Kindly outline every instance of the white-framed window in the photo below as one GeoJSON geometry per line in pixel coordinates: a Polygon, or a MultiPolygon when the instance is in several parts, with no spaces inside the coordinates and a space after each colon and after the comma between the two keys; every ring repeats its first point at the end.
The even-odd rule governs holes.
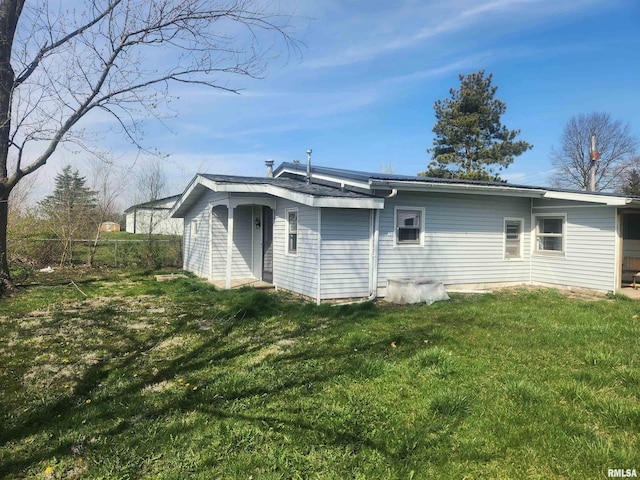
{"type": "Polygon", "coordinates": [[[197,237],[198,235],[198,221],[197,219],[193,219],[190,224],[190,233],[191,237],[197,237]]]}
{"type": "Polygon", "coordinates": [[[538,253],[563,255],[565,250],[566,220],[566,215],[535,215],[535,251],[538,253]]]}
{"type": "Polygon", "coordinates": [[[412,207],[395,207],[394,212],[394,241],[395,245],[423,245],[424,218],[424,208],[412,207]]]}
{"type": "Polygon", "coordinates": [[[286,241],[286,254],[297,254],[298,232],[298,208],[295,209],[285,209],[286,228],[286,232],[287,236],[286,241]]]}
{"type": "Polygon", "coordinates": [[[523,230],[524,220],[520,218],[504,218],[504,260],[521,260],[523,257],[523,230]]]}

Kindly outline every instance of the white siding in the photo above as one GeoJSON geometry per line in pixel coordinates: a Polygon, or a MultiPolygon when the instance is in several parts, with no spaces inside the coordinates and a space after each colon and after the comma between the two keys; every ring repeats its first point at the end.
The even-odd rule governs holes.
{"type": "Polygon", "coordinates": [[[175,198],[164,201],[156,203],[154,209],[142,207],[136,209],[126,214],[126,231],[138,234],[151,234],[183,235],[183,223],[182,219],[169,217],[169,212],[176,202],[175,198]]]}
{"type": "Polygon", "coordinates": [[[220,194],[211,192],[200,197],[187,214],[184,219],[184,235],[183,239],[184,247],[184,269],[192,272],[198,276],[208,278],[209,276],[209,244],[210,240],[209,213],[209,202],[216,198],[220,198],[220,194]],[[191,230],[194,221],[197,222],[198,228],[197,235],[193,236],[191,230]]]}
{"type": "MultiPolygon", "coordinates": [[[[234,225],[232,259],[232,278],[247,278],[254,277],[251,269],[253,249],[252,244],[252,206],[239,206],[234,209],[234,225]]],[[[218,205],[212,209],[211,226],[211,236],[212,240],[211,251],[212,264],[211,273],[211,280],[226,280],[227,252],[227,235],[228,213],[227,207],[218,205]]]]}
{"type": "Polygon", "coordinates": [[[313,298],[317,298],[318,246],[318,209],[279,198],[277,202],[273,234],[273,283],[277,286],[313,298]],[[295,255],[286,254],[287,238],[285,230],[285,209],[298,208],[298,228],[297,251],[295,255]]]}
{"type": "Polygon", "coordinates": [[[330,209],[326,208],[321,211],[322,238],[321,249],[321,299],[363,297],[369,296],[370,218],[370,211],[362,209],[330,209]]]}
{"type": "Polygon", "coordinates": [[[221,280],[226,279],[227,235],[228,210],[226,206],[219,206],[212,208],[211,227],[211,236],[212,240],[211,249],[211,280],[221,280]]]}
{"type": "Polygon", "coordinates": [[[446,284],[462,284],[520,282],[529,282],[530,222],[530,199],[475,195],[428,194],[400,194],[396,197],[386,200],[384,210],[380,212],[379,263],[378,288],[385,288],[388,277],[423,276],[442,281],[446,284]],[[394,207],[425,207],[424,245],[394,245],[394,207]],[[523,260],[505,260],[503,235],[504,217],[523,218],[524,251],[523,260]]]}
{"type": "Polygon", "coordinates": [[[564,255],[558,256],[533,253],[531,259],[531,278],[533,282],[572,286],[604,290],[614,290],[616,253],[616,212],[614,207],[598,206],[591,207],[568,202],[564,202],[564,207],[557,201],[553,203],[541,200],[535,200],[533,213],[545,215],[566,215],[565,250],[564,255]],[[551,206],[555,208],[545,208],[551,206]]]}

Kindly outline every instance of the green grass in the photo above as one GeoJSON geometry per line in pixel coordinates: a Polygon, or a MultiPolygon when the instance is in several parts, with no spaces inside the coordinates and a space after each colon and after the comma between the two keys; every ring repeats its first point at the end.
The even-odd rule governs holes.
{"type": "Polygon", "coordinates": [[[569,299],[552,290],[506,292],[493,295],[461,296],[430,306],[396,306],[368,303],[346,306],[310,305],[284,293],[265,293],[248,288],[222,292],[194,278],[156,284],[152,272],[103,270],[96,272],[56,272],[0,304],[0,476],[6,478],[159,479],[264,478],[415,478],[606,478],[608,468],[640,468],[640,403],[639,304],[620,296],[595,302],[569,299]]]}

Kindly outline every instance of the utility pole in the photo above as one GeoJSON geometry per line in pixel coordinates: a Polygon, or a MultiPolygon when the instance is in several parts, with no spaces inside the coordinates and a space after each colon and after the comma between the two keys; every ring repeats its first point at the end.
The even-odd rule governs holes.
{"type": "Polygon", "coordinates": [[[589,150],[590,154],[590,180],[589,191],[595,191],[595,165],[599,158],[599,153],[596,148],[596,135],[592,133],[591,140],[591,145],[589,150]]]}

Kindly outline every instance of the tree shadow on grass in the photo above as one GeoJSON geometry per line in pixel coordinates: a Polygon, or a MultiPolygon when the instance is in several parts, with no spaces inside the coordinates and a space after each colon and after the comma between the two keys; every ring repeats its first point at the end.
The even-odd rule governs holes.
{"type": "MultiPolygon", "coordinates": [[[[145,338],[133,333],[122,317],[131,314],[114,307],[98,312],[86,313],[100,322],[101,333],[109,337],[111,344],[99,361],[88,366],[77,381],[73,392],[33,406],[0,431],[0,446],[5,450],[43,432],[51,439],[40,448],[0,455],[0,475],[12,478],[21,476],[34,464],[77,455],[78,451],[89,452],[98,457],[105,454],[86,443],[86,439],[109,437],[125,446],[137,441],[124,435],[142,421],[156,419],[160,421],[171,412],[200,411],[211,418],[247,422],[295,436],[304,432],[320,447],[324,441],[339,447],[365,448],[377,451],[392,464],[401,463],[410,453],[414,436],[392,448],[385,441],[364,436],[352,422],[340,427],[307,419],[292,410],[285,417],[262,413],[260,408],[242,412],[237,411],[238,402],[259,400],[263,403],[282,401],[283,396],[307,389],[310,385],[320,390],[338,377],[362,377],[362,355],[394,355],[401,359],[410,355],[417,343],[435,333],[428,327],[407,328],[401,334],[389,333],[377,339],[366,338],[358,346],[358,353],[348,344],[337,342],[345,326],[354,327],[378,316],[380,312],[374,304],[337,307],[318,307],[295,303],[284,305],[272,295],[250,290],[234,294],[226,292],[216,295],[207,289],[208,301],[221,303],[220,314],[214,321],[212,331],[199,331],[199,343],[159,361],[150,372],[148,356],[161,341],[182,335],[189,326],[180,320],[145,338]],[[295,347],[291,353],[281,352],[275,357],[262,362],[265,370],[255,372],[245,366],[237,379],[224,377],[236,375],[237,364],[247,364],[245,358],[285,340],[295,340],[295,347]],[[177,376],[200,378],[197,393],[167,391],[166,396],[157,401],[141,396],[145,389],[175,381],[177,376]],[[263,322],[279,315],[300,316],[298,328],[284,332],[271,328],[264,330],[263,322]],[[248,334],[260,332],[241,343],[231,335],[236,331],[248,334]],[[329,323],[328,332],[314,330],[318,322],[319,317],[329,323]],[[147,371],[136,378],[130,377],[141,362],[147,371]],[[402,338],[401,348],[391,349],[390,343],[402,338]],[[220,375],[211,375],[212,364],[220,375]],[[307,343],[310,337],[316,341],[307,343]]],[[[451,432],[440,425],[423,425],[444,442],[451,432]]],[[[198,291],[176,293],[187,296],[180,301],[187,303],[198,291]]],[[[168,434],[174,427],[161,424],[160,428],[168,434]]]]}

